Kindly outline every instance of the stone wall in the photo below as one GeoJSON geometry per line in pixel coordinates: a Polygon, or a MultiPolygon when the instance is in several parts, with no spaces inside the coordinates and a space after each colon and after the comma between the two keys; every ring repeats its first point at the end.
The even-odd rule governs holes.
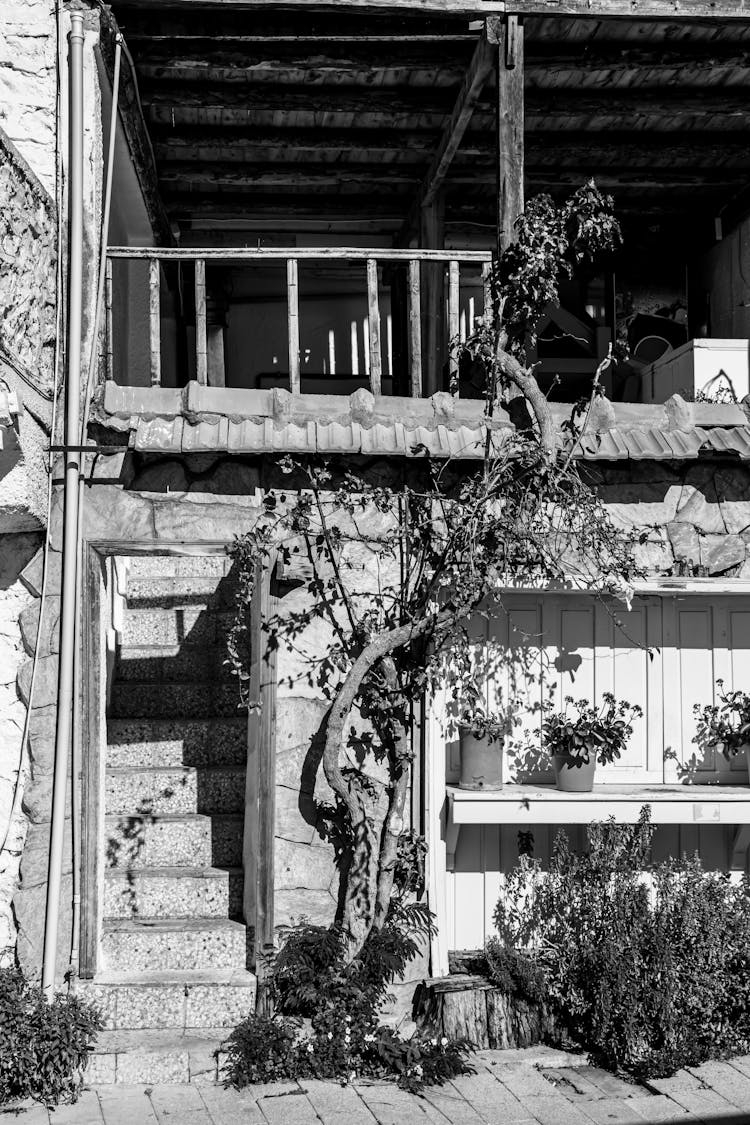
{"type": "Polygon", "coordinates": [[[54,0],[3,0],[0,28],[0,125],[22,155],[51,197],[55,196],[56,98],[56,25],[54,0]]]}
{"type": "Polygon", "coordinates": [[[55,207],[52,199],[10,141],[0,129],[0,254],[4,263],[0,275],[0,344],[8,354],[21,364],[24,371],[42,393],[51,394],[54,377],[56,302],[56,230],[55,207]]]}
{"type": "Polygon", "coordinates": [[[3,535],[0,539],[0,844],[7,833],[7,849],[0,859],[0,965],[12,963],[16,937],[16,928],[11,909],[11,900],[18,873],[19,861],[25,837],[26,821],[20,810],[13,823],[9,824],[16,786],[23,783],[23,777],[18,778],[21,756],[22,734],[26,712],[25,707],[17,692],[16,680],[21,665],[25,659],[19,618],[32,602],[32,595],[19,576],[39,548],[41,537],[39,533],[3,535]]]}

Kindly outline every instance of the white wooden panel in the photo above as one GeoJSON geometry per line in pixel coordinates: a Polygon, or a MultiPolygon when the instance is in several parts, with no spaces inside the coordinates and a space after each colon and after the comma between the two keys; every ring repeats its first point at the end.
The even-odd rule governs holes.
{"type": "MultiPolygon", "coordinates": [[[[727,611],[728,624],[729,672],[725,686],[735,690],[750,690],[750,611],[732,608],[730,602],[727,611]]],[[[744,755],[736,755],[731,764],[731,771],[744,775],[747,767],[744,755]]]]}
{"type": "Polygon", "coordinates": [[[481,947],[484,942],[485,914],[482,833],[484,829],[480,826],[469,826],[461,831],[456,858],[454,878],[454,949],[473,949],[481,947]]]}
{"type": "Polygon", "coordinates": [[[607,612],[606,607],[601,607],[601,613],[610,619],[611,647],[597,645],[596,662],[597,684],[596,702],[601,703],[603,683],[617,698],[641,707],[644,716],[633,721],[633,734],[619,760],[601,771],[601,780],[617,780],[626,770],[630,780],[647,774],[649,756],[647,715],[648,701],[649,659],[647,649],[647,606],[635,604],[631,612],[620,615],[621,627],[607,612]]]}
{"type": "Polygon", "coordinates": [[[696,724],[693,712],[694,703],[704,704],[712,702],[714,679],[713,656],[713,630],[710,606],[685,608],[683,602],[677,604],[677,636],[676,641],[679,659],[679,697],[680,701],[679,728],[680,758],[683,764],[693,763],[697,771],[715,769],[714,752],[709,748],[701,748],[692,741],[696,731],[696,724]]]}
{"type": "Polygon", "coordinates": [[[575,700],[584,699],[592,700],[595,695],[594,656],[594,606],[569,608],[564,605],[560,612],[560,622],[559,647],[555,662],[559,674],[558,685],[558,702],[561,707],[566,696],[572,696],[575,700]]]}

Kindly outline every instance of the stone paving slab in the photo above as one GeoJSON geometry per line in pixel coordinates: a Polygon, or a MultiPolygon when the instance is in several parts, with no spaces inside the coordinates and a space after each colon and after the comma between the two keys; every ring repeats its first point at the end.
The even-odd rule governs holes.
{"type": "Polygon", "coordinates": [[[541,1049],[530,1051],[483,1051],[473,1056],[477,1073],[425,1091],[424,1096],[412,1096],[389,1082],[358,1082],[346,1087],[334,1082],[310,1081],[258,1084],[239,1091],[213,1084],[91,1085],[76,1105],[50,1110],[30,1102],[6,1110],[19,1125],[329,1125],[645,1125],[675,1122],[679,1125],[750,1125],[750,1057],[689,1068],[668,1079],[653,1080],[646,1086],[629,1083],[588,1064],[583,1056],[541,1049]]]}

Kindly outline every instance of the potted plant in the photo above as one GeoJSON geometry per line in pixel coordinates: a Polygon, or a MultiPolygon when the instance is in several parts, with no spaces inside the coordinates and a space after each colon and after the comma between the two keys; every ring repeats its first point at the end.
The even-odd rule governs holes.
{"type": "Polygon", "coordinates": [[[459,726],[460,768],[459,788],[470,790],[500,790],[503,786],[503,746],[509,723],[505,713],[484,713],[476,712],[463,712],[459,726]]]}
{"type": "Polygon", "coordinates": [[[616,700],[612,693],[603,693],[601,706],[591,705],[587,699],[575,700],[567,695],[564,709],[547,715],[541,726],[546,748],[551,757],[557,789],[569,792],[590,792],[593,788],[596,763],[609,764],[618,759],[633,732],[632,721],[644,714],[639,706],[616,700]]]}
{"type": "Polygon", "coordinates": [[[697,730],[693,742],[719,749],[728,761],[736,755],[744,754],[750,775],[750,694],[740,690],[725,692],[723,679],[717,679],[719,704],[701,706],[695,703],[693,710],[697,723],[697,730]]]}

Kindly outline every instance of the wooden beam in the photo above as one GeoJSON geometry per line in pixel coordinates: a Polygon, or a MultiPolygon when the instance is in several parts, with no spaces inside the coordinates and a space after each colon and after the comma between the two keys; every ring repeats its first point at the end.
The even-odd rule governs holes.
{"type": "Polygon", "coordinates": [[[196,378],[199,384],[207,385],[207,323],[206,300],[206,268],[204,259],[195,260],[194,272],[195,312],[195,340],[196,378]]]}
{"type": "Polygon", "coordinates": [[[161,330],[160,307],[160,262],[156,259],[152,259],[149,264],[149,326],[150,381],[152,386],[161,386],[161,330]]]}
{"type": "MultiPolygon", "coordinates": [[[[422,331],[424,363],[422,384],[424,396],[429,396],[442,388],[442,369],[445,343],[444,264],[430,264],[422,265],[422,288],[424,299],[422,307],[423,327],[422,331]]],[[[420,209],[420,246],[424,249],[442,249],[445,235],[443,194],[441,192],[436,199],[420,209]]]]}
{"type": "Polygon", "coordinates": [[[498,29],[496,54],[497,138],[497,227],[498,251],[502,252],[514,239],[514,224],[524,209],[524,40],[523,27],[516,15],[510,15],[498,29]]]}
{"type": "Polygon", "coordinates": [[[370,370],[370,388],[374,397],[382,394],[382,361],[378,291],[378,267],[376,259],[367,259],[367,282],[370,370]]]}
{"type": "MultiPolygon", "coordinates": [[[[306,14],[351,11],[376,13],[386,11],[475,19],[486,15],[503,15],[510,9],[520,15],[580,16],[589,18],[668,19],[682,22],[693,19],[716,21],[720,18],[750,21],[750,8],[745,0],[506,0],[440,0],[283,0],[283,8],[292,11],[305,10],[306,14]]],[[[238,11],[279,11],[279,0],[213,0],[223,8],[238,11]]],[[[205,0],[170,0],[170,7],[178,11],[206,7],[205,0]]],[[[154,8],[154,0],[130,0],[129,8],[154,8]]]]}
{"type": "MultiPolygon", "coordinates": [[[[158,244],[173,245],[175,241],[170,222],[161,197],[153,150],[145,122],[135,73],[131,65],[129,53],[124,52],[126,63],[120,70],[119,117],[123,135],[127,144],[155,240],[158,244]]],[[[115,41],[119,33],[119,28],[110,8],[102,5],[99,9],[100,29],[98,50],[111,85],[113,80],[114,68],[115,41]]]]}
{"type": "Polygon", "coordinates": [[[287,306],[288,328],[288,355],[290,388],[291,394],[300,394],[300,352],[298,264],[297,259],[288,259],[287,264],[287,306]]]}
{"type": "Polygon", "coordinates": [[[444,128],[441,139],[423,183],[420,204],[430,204],[434,199],[449,170],[451,162],[460,145],[486,81],[491,73],[494,53],[488,33],[489,29],[487,22],[481,34],[460,89],[451,115],[444,128]]]}
{"type": "Polygon", "coordinates": [[[411,393],[412,397],[422,397],[422,348],[421,325],[421,301],[420,266],[418,261],[410,259],[409,266],[409,356],[411,393]]]}
{"type": "Polygon", "coordinates": [[[398,240],[407,244],[415,230],[421,230],[421,211],[433,204],[448,173],[452,162],[465,134],[492,68],[494,53],[492,42],[495,35],[494,22],[487,20],[484,24],[451,113],[442,130],[441,137],[412,209],[398,240]]]}

